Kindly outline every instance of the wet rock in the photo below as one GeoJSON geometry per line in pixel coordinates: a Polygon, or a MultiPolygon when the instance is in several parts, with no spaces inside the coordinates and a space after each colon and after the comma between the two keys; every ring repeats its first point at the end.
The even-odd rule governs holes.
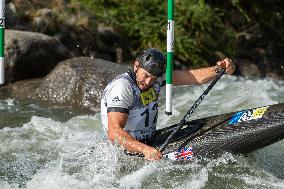
{"type": "Polygon", "coordinates": [[[103,59],[118,63],[129,63],[133,58],[127,38],[115,31],[112,27],[108,26],[108,27],[95,21],[97,19],[93,13],[80,6],[79,4],[69,3],[63,0],[48,0],[44,1],[36,0],[28,0],[24,1],[18,0],[6,1],[7,19],[7,28],[16,30],[37,32],[45,34],[53,37],[62,43],[72,55],[72,57],[86,56],[90,57],[103,59]],[[72,10],[72,14],[71,12],[67,10],[72,10]]]}
{"type": "Polygon", "coordinates": [[[19,31],[13,30],[6,30],[5,35],[5,82],[11,82],[28,79],[32,78],[43,77],[48,74],[51,69],[58,63],[63,60],[68,58],[71,56],[66,47],[57,40],[49,36],[43,34],[32,32],[19,31]]]}
{"type": "Polygon", "coordinates": [[[19,99],[37,99],[36,93],[35,93],[37,88],[38,88],[41,83],[43,79],[41,78],[37,78],[35,79],[19,81],[16,82],[8,85],[7,87],[9,90],[12,97],[19,99]]]}
{"type": "Polygon", "coordinates": [[[245,59],[239,59],[234,61],[236,65],[236,74],[239,75],[251,78],[259,78],[261,75],[261,73],[257,65],[250,61],[251,60],[245,59]]]}
{"type": "Polygon", "coordinates": [[[70,105],[76,108],[84,109],[94,111],[99,111],[101,94],[104,88],[110,80],[112,80],[115,76],[128,70],[130,68],[127,66],[113,63],[105,60],[99,59],[94,59],[87,57],[75,57],[77,58],[68,59],[62,62],[55,67],[52,72],[45,77],[43,81],[40,85],[36,92],[38,97],[42,100],[53,103],[64,105],[70,105]]]}
{"type": "Polygon", "coordinates": [[[235,59],[234,61],[236,65],[236,69],[235,74],[249,78],[256,78],[254,79],[263,78],[270,78],[276,80],[283,80],[284,78],[284,66],[283,62],[280,61],[282,60],[278,60],[274,62],[270,60],[269,62],[267,59],[253,60],[246,58],[235,59]]]}
{"type": "Polygon", "coordinates": [[[75,29],[68,26],[61,26],[60,31],[54,36],[72,52],[74,56],[87,56],[95,58],[99,58],[118,63],[124,63],[129,62],[129,60],[133,59],[127,43],[124,38],[110,28],[99,26],[97,30],[91,30],[86,27],[78,27],[75,29]]]}
{"type": "Polygon", "coordinates": [[[96,46],[96,32],[87,29],[83,27],[79,27],[75,29],[69,26],[61,26],[60,30],[54,37],[67,47],[74,57],[83,56],[96,57],[97,59],[97,50],[98,50],[96,46]]]}
{"type": "Polygon", "coordinates": [[[132,56],[128,46],[127,47],[127,43],[119,33],[115,32],[112,28],[103,26],[102,25],[98,25],[97,35],[96,44],[98,50],[97,51],[97,57],[98,57],[119,63],[124,63],[132,59],[132,56]]]}

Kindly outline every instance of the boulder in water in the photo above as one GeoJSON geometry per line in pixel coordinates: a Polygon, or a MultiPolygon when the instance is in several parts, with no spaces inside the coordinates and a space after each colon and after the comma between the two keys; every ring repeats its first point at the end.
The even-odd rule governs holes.
{"type": "Polygon", "coordinates": [[[80,108],[93,111],[99,111],[101,95],[103,90],[109,81],[110,81],[116,76],[128,70],[129,67],[121,64],[117,64],[112,62],[101,59],[94,59],[87,57],[75,57],[77,58],[68,59],[58,64],[44,79],[38,88],[36,93],[39,98],[47,102],[49,102],[64,105],[69,105],[80,108]]]}

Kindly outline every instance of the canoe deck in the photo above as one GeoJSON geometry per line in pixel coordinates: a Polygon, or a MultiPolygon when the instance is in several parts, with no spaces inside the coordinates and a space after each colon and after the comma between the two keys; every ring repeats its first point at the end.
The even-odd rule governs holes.
{"type": "MultiPolygon", "coordinates": [[[[225,114],[196,120],[188,122],[182,128],[175,136],[164,152],[165,154],[170,153],[184,147],[191,147],[195,157],[201,157],[216,156],[223,152],[242,153],[248,153],[278,141],[284,138],[284,103],[280,104],[272,105],[250,109],[232,113],[225,114]]],[[[152,143],[152,145],[157,147],[161,146],[166,139],[176,126],[177,125],[171,125],[173,126],[158,130],[156,134],[155,139],[152,143]]]]}

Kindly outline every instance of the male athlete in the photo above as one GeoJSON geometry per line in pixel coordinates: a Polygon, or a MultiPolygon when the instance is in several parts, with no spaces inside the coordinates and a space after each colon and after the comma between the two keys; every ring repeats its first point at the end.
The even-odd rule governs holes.
{"type": "MultiPolygon", "coordinates": [[[[158,113],[158,99],[161,86],[164,84],[164,76],[166,68],[166,58],[159,50],[152,48],[141,51],[140,53],[135,61],[132,69],[125,73],[116,77],[113,81],[106,86],[101,101],[101,116],[104,129],[107,133],[110,140],[117,143],[126,150],[132,152],[142,153],[147,160],[158,160],[162,158],[161,152],[155,148],[147,145],[147,141],[151,140],[155,133],[158,113]]],[[[173,71],[173,85],[177,85],[204,84],[214,79],[223,68],[225,69],[227,74],[232,74],[236,68],[231,60],[227,58],[217,62],[216,66],[193,70],[185,70],[173,71]]]]}

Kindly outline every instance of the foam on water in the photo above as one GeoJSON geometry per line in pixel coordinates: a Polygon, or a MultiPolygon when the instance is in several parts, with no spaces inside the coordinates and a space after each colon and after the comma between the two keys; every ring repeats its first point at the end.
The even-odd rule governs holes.
{"type": "MultiPolygon", "coordinates": [[[[283,81],[277,82],[267,79],[252,81],[254,80],[247,80],[233,76],[223,76],[221,80],[216,84],[190,118],[192,120],[200,118],[212,116],[245,109],[261,106],[275,104],[279,102],[284,102],[284,85],[283,81]]],[[[158,122],[158,127],[162,128],[180,121],[180,120],[208,86],[208,84],[200,86],[193,86],[175,87],[175,94],[173,100],[173,116],[167,116],[160,111],[158,122]]],[[[164,98],[161,98],[161,110],[164,110],[165,109],[164,98]]],[[[162,93],[166,93],[163,90],[162,93]]]]}
{"type": "Polygon", "coordinates": [[[9,99],[1,100],[0,101],[0,111],[3,110],[10,110],[15,104],[15,100],[11,98],[7,98],[9,99]]]}
{"type": "MultiPolygon", "coordinates": [[[[283,141],[274,144],[251,154],[246,157],[234,155],[227,153],[215,159],[196,159],[189,163],[175,162],[165,159],[158,162],[150,162],[138,157],[132,157],[125,155],[121,149],[109,143],[102,129],[98,114],[93,116],[86,115],[73,117],[67,121],[59,121],[47,116],[33,116],[20,127],[13,128],[7,127],[0,129],[0,189],[26,188],[31,189],[71,189],[81,188],[85,189],[100,188],[190,188],[198,189],[203,188],[284,188],[283,174],[284,170],[283,161],[284,150],[283,141]]],[[[242,79],[235,77],[224,77],[217,84],[198,108],[192,118],[194,119],[264,105],[284,102],[284,83],[267,80],[261,80],[255,81],[242,79]]],[[[194,87],[181,87],[175,88],[174,111],[174,116],[168,117],[161,114],[158,121],[160,128],[179,121],[179,120],[208,85],[194,87]]],[[[10,107],[16,107],[21,108],[16,101],[8,99],[0,102],[0,106],[6,110],[10,107]]],[[[29,105],[29,110],[44,113],[45,109],[35,105],[29,105]]],[[[161,113],[164,107],[162,98],[161,99],[161,113]]]]}

